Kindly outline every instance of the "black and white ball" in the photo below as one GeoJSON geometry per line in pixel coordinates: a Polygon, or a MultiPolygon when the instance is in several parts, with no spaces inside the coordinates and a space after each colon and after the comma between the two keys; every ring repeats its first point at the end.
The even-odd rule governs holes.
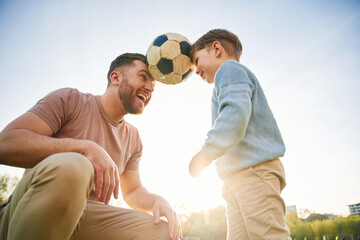
{"type": "Polygon", "coordinates": [[[192,73],[194,68],[190,58],[191,44],[189,40],[184,36],[180,34],[176,33],[166,33],[155,38],[148,49],[146,57],[149,64],[149,70],[155,80],[159,81],[166,84],[177,84],[187,79],[192,73]]]}

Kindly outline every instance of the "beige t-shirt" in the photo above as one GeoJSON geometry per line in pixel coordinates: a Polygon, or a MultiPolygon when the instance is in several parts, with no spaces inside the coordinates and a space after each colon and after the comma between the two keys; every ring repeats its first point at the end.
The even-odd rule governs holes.
{"type": "Polygon", "coordinates": [[[142,143],[137,129],[133,126],[124,120],[120,123],[114,121],[107,116],[100,101],[100,96],[95,96],[91,94],[80,93],[77,89],[63,88],[50,93],[42,99],[33,107],[29,111],[36,114],[48,124],[53,132],[53,137],[61,138],[85,139],[94,141],[104,148],[117,165],[119,169],[119,175],[126,169],[138,170],[139,166],[139,161],[142,154],[142,143]]]}

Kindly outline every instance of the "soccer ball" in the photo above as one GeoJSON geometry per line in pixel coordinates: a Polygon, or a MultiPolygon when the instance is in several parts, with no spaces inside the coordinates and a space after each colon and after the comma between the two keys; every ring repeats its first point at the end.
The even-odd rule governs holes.
{"type": "Polygon", "coordinates": [[[192,73],[194,68],[190,58],[191,44],[189,40],[185,37],[177,33],[166,33],[155,38],[155,39],[151,44],[148,50],[146,55],[149,66],[149,70],[155,80],[159,81],[166,84],[177,84],[187,79],[192,73]]]}

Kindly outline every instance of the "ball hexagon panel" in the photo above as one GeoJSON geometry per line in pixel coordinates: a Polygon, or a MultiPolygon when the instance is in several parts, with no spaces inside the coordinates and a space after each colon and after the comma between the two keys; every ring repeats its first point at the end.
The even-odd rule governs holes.
{"type": "Polygon", "coordinates": [[[181,49],[180,51],[179,43],[175,41],[170,40],[163,43],[163,44],[160,48],[160,55],[162,58],[173,59],[180,54],[181,54],[181,49]]]}
{"type": "Polygon", "coordinates": [[[151,46],[148,51],[147,56],[147,60],[150,66],[151,65],[156,65],[160,59],[161,58],[160,55],[160,47],[156,46],[151,46]]]}
{"type": "Polygon", "coordinates": [[[185,41],[190,42],[185,36],[175,33],[167,33],[165,34],[169,40],[174,40],[178,42],[180,42],[185,41]]]}
{"type": "Polygon", "coordinates": [[[163,81],[164,83],[169,84],[177,84],[183,81],[182,76],[182,75],[174,73],[175,72],[173,72],[169,74],[165,76],[165,77],[163,81]]]}
{"type": "Polygon", "coordinates": [[[187,59],[190,59],[186,56],[181,54],[177,56],[176,56],[174,60],[173,59],[174,72],[183,75],[181,74],[185,74],[191,67],[191,62],[187,59]]]}
{"type": "Polygon", "coordinates": [[[162,80],[160,79],[164,78],[164,74],[161,73],[159,69],[158,69],[156,65],[149,65],[149,70],[152,75],[153,78],[157,80],[162,80]]]}

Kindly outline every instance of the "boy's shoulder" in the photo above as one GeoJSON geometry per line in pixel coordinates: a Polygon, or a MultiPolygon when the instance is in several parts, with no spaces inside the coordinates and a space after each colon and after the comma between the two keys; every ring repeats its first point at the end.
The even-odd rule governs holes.
{"type": "Polygon", "coordinates": [[[250,71],[249,68],[239,62],[232,60],[227,60],[229,61],[225,61],[219,68],[218,71],[234,71],[238,70],[243,71],[250,71]]]}
{"type": "Polygon", "coordinates": [[[224,62],[219,68],[216,74],[215,79],[215,83],[216,85],[220,85],[234,83],[239,83],[239,81],[247,81],[248,79],[248,74],[250,71],[247,67],[240,63],[232,60],[231,60],[224,62]]]}

